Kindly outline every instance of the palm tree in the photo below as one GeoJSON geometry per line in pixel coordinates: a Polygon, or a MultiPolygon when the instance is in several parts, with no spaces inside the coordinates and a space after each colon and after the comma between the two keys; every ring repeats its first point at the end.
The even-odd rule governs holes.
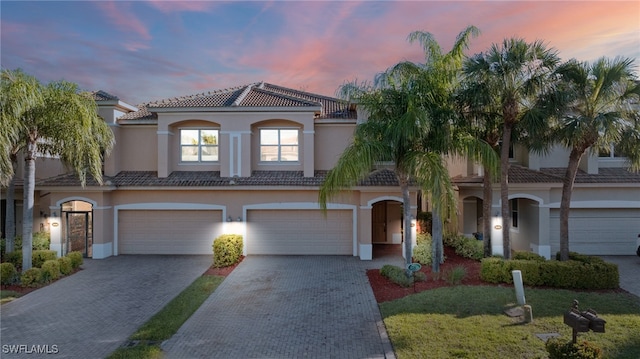
{"type": "Polygon", "coordinates": [[[84,187],[88,172],[100,183],[102,182],[102,164],[103,154],[109,153],[114,143],[113,134],[105,122],[98,116],[95,102],[89,94],[79,93],[77,85],[65,81],[53,82],[43,86],[34,78],[19,70],[12,71],[2,70],[2,78],[3,100],[2,121],[12,127],[8,129],[10,142],[3,140],[3,150],[9,150],[11,145],[20,147],[25,159],[23,198],[23,270],[31,268],[32,233],[35,180],[35,160],[40,153],[59,157],[66,164],[73,169],[84,187]]]}
{"type": "MultiPolygon", "coordinates": [[[[451,130],[452,97],[457,64],[462,64],[462,50],[466,47],[469,37],[478,31],[471,26],[459,35],[452,51],[443,56],[437,43],[429,33],[419,32],[412,33],[408,38],[412,41],[421,41],[427,56],[425,65],[406,62],[399,63],[377,77],[374,85],[349,83],[341,87],[341,96],[354,100],[369,113],[368,120],[358,125],[355,131],[353,141],[345,150],[334,168],[328,174],[319,192],[319,202],[325,209],[327,199],[345,188],[353,186],[370,174],[377,161],[391,161],[402,192],[405,228],[410,228],[411,220],[409,189],[412,181],[429,192],[434,200],[434,232],[440,228],[440,244],[434,239],[434,270],[438,271],[442,253],[441,214],[454,209],[453,191],[443,155],[457,151],[464,146],[478,148],[477,143],[472,137],[456,133],[451,130]]],[[[412,258],[412,240],[410,231],[405,231],[404,245],[406,263],[410,265],[412,258]]]]}
{"type": "Polygon", "coordinates": [[[537,103],[537,97],[546,91],[552,82],[551,77],[552,72],[559,62],[556,50],[546,48],[542,42],[538,41],[527,43],[522,39],[512,38],[503,40],[502,46],[494,43],[487,52],[474,55],[465,62],[464,71],[469,81],[480,83],[497,98],[501,106],[500,113],[502,120],[502,135],[500,155],[501,210],[503,223],[502,229],[505,258],[511,258],[510,231],[510,215],[508,193],[509,149],[511,145],[512,133],[515,127],[532,106],[537,103]]]}
{"type": "Polygon", "coordinates": [[[556,73],[561,76],[558,97],[564,104],[556,129],[557,141],[567,147],[570,151],[567,169],[563,181],[562,195],[560,207],[560,260],[569,260],[569,215],[573,186],[581,158],[590,149],[595,151],[609,150],[612,144],[617,144],[629,162],[632,170],[640,170],[640,121],[637,108],[632,108],[634,100],[636,107],[640,98],[640,86],[632,71],[633,59],[619,58],[613,59],[601,58],[592,63],[571,60],[558,67],[556,73]]]}

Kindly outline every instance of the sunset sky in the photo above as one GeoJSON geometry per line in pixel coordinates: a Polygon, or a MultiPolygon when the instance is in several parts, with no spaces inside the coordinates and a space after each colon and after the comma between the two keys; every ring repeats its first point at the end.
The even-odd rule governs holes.
{"type": "Polygon", "coordinates": [[[77,83],[85,90],[104,90],[131,104],[225,88],[261,81],[331,96],[342,83],[352,80],[372,80],[374,75],[402,60],[421,61],[423,52],[419,45],[407,42],[407,35],[416,29],[431,32],[445,51],[449,50],[457,34],[470,24],[478,27],[483,33],[473,41],[468,55],[486,50],[490,45],[509,37],[521,37],[528,41],[542,40],[559,51],[561,58],[589,61],[602,57],[624,56],[636,59],[636,74],[640,60],[640,1],[415,1],[407,2],[375,1],[261,1],[239,2],[197,1],[178,2],[158,1],[85,1],[17,2],[2,0],[0,4],[1,28],[0,62],[3,68],[19,68],[45,82],[62,79],[77,83]]]}

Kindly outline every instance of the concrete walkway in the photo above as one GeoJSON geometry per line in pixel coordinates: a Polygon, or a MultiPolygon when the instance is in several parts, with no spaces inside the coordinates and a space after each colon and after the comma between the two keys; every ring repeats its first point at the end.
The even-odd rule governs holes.
{"type": "Polygon", "coordinates": [[[379,310],[366,276],[366,269],[382,265],[374,261],[362,261],[355,257],[341,256],[249,256],[240,264],[171,339],[162,344],[162,348],[168,358],[395,358],[382,321],[379,310]]]}
{"type": "Polygon", "coordinates": [[[205,271],[211,264],[212,256],[120,256],[99,260],[86,259],[81,271],[4,305],[0,309],[0,339],[1,347],[0,358],[39,358],[44,357],[88,359],[106,357],[124,343],[130,335],[205,271]],[[49,354],[33,354],[38,350],[49,354]],[[17,349],[21,354],[8,353],[17,349]]]}

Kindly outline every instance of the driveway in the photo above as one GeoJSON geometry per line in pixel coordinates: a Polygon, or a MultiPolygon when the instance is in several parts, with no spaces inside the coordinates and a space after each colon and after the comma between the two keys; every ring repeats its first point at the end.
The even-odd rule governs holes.
{"type": "Polygon", "coordinates": [[[625,290],[639,297],[640,297],[640,256],[630,255],[628,256],[601,256],[605,261],[617,264],[618,266],[620,277],[620,287],[625,290]]]}
{"type": "Polygon", "coordinates": [[[104,358],[124,343],[129,336],[209,267],[212,260],[211,256],[120,256],[99,260],[86,259],[81,271],[2,306],[0,310],[1,320],[0,340],[2,345],[0,354],[1,358],[30,358],[45,357],[89,359],[94,358],[104,358]],[[55,355],[34,355],[35,350],[41,350],[55,355]],[[8,353],[16,349],[22,354],[8,353]]]}
{"type": "Polygon", "coordinates": [[[162,344],[162,348],[167,358],[395,358],[391,345],[387,337],[377,304],[366,276],[366,268],[372,268],[379,265],[373,261],[360,261],[357,257],[341,256],[249,256],[239,265],[171,339],[162,344]]]}

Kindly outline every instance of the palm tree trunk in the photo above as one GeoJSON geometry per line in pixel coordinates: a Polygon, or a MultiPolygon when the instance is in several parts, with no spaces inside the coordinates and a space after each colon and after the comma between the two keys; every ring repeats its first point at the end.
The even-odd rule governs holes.
{"type": "Polygon", "coordinates": [[[17,157],[15,154],[11,154],[11,158],[14,174],[10,181],[7,189],[6,200],[5,223],[5,232],[6,246],[5,248],[7,254],[15,251],[16,222],[15,211],[15,186],[17,166],[17,157]]]}
{"type": "Polygon", "coordinates": [[[440,271],[440,265],[443,261],[443,225],[441,216],[439,212],[434,205],[432,212],[432,270],[435,274],[440,271]]]}
{"type": "Polygon", "coordinates": [[[569,258],[569,216],[572,192],[573,186],[577,172],[580,160],[585,151],[573,148],[570,154],[568,165],[563,181],[562,196],[560,206],[560,261],[567,261],[569,258]]]}
{"type": "Polygon", "coordinates": [[[32,266],[32,248],[33,226],[33,213],[34,201],[35,179],[35,156],[36,144],[34,142],[28,144],[26,153],[23,192],[23,228],[22,235],[23,271],[29,270],[32,266]]]}
{"type": "Polygon", "coordinates": [[[511,259],[510,226],[511,219],[508,194],[509,194],[508,173],[510,164],[509,163],[509,151],[512,128],[512,125],[505,122],[502,139],[501,156],[501,190],[500,188],[501,196],[502,228],[503,240],[503,254],[505,259],[511,259]]]}
{"type": "Polygon", "coordinates": [[[412,277],[412,272],[408,269],[408,265],[412,263],[412,245],[413,243],[411,227],[411,205],[409,187],[409,181],[407,177],[408,176],[400,175],[398,176],[402,193],[403,201],[404,234],[405,263],[405,270],[407,277],[412,277]]]}
{"type": "Polygon", "coordinates": [[[489,257],[492,255],[491,234],[491,226],[492,222],[491,220],[492,198],[493,194],[492,181],[492,177],[490,171],[485,171],[483,178],[483,205],[482,209],[483,217],[483,235],[484,253],[484,257],[489,257]]]}

